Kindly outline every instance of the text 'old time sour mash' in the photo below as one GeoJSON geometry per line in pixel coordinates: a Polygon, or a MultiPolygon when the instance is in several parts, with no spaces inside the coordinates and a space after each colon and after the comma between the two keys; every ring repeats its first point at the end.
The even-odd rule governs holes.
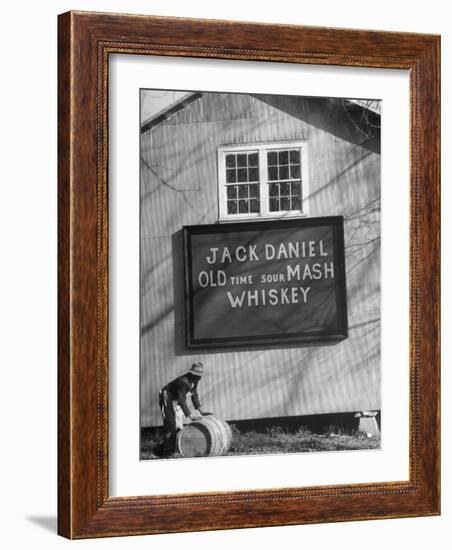
{"type": "Polygon", "coordinates": [[[198,275],[198,283],[201,288],[212,287],[226,287],[228,283],[232,287],[252,287],[258,281],[267,287],[260,289],[245,289],[238,292],[231,290],[226,291],[227,303],[233,308],[285,305],[307,303],[311,289],[308,281],[334,278],[334,261],[328,261],[328,251],[323,239],[317,241],[302,241],[274,244],[267,243],[260,246],[256,244],[247,246],[241,245],[231,249],[227,246],[210,248],[209,253],[205,258],[206,264],[211,268],[200,271],[198,275]],[[289,263],[282,272],[238,275],[228,275],[222,267],[233,262],[255,262],[280,260],[303,259],[306,258],[319,258],[317,262],[293,265],[289,263]],[[289,283],[286,287],[272,288],[272,283],[289,283]],[[301,287],[295,283],[302,283],[301,287]]]}

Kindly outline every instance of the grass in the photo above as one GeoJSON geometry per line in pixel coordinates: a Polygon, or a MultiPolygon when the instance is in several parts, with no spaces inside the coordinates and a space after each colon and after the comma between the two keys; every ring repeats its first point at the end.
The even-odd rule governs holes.
{"type": "Polygon", "coordinates": [[[369,438],[365,435],[329,434],[315,434],[304,428],[299,429],[296,433],[290,433],[277,426],[269,429],[263,433],[252,431],[242,433],[235,429],[233,441],[229,455],[291,453],[309,452],[377,449],[381,447],[379,438],[369,438]]]}
{"type": "MultiPolygon", "coordinates": [[[[380,449],[380,439],[375,437],[368,437],[364,434],[343,434],[339,433],[315,434],[303,427],[295,432],[289,432],[278,426],[272,426],[263,432],[251,431],[241,432],[232,424],[233,440],[227,456],[250,455],[279,454],[292,453],[358,450],[380,449]]],[[[160,458],[153,452],[159,443],[159,438],[143,432],[142,439],[141,459],[151,459],[160,458]]],[[[181,454],[175,453],[171,458],[180,458],[181,454]]]]}

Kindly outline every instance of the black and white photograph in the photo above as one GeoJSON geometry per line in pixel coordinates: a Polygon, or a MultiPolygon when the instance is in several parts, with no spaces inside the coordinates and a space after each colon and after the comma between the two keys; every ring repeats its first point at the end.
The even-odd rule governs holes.
{"type": "Polygon", "coordinates": [[[381,436],[380,349],[380,161],[381,101],[373,98],[345,98],[140,89],[140,340],[141,460],[379,449],[381,436]]]}

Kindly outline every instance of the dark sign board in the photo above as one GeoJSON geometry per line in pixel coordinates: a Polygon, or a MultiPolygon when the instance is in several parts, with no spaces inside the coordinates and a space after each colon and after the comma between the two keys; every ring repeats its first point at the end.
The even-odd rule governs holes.
{"type": "Polygon", "coordinates": [[[187,347],[194,348],[283,343],[288,342],[318,342],[345,339],[348,335],[343,227],[343,217],[330,217],[189,226],[184,227],[187,347]]]}

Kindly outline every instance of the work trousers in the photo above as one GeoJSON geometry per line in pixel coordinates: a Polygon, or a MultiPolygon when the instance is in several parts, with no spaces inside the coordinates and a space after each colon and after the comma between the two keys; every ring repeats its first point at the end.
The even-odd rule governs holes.
{"type": "Polygon", "coordinates": [[[159,392],[159,404],[163,421],[163,435],[162,450],[166,453],[174,453],[176,450],[177,431],[183,428],[183,412],[177,401],[172,400],[168,395],[168,391],[164,389],[159,392]]]}

